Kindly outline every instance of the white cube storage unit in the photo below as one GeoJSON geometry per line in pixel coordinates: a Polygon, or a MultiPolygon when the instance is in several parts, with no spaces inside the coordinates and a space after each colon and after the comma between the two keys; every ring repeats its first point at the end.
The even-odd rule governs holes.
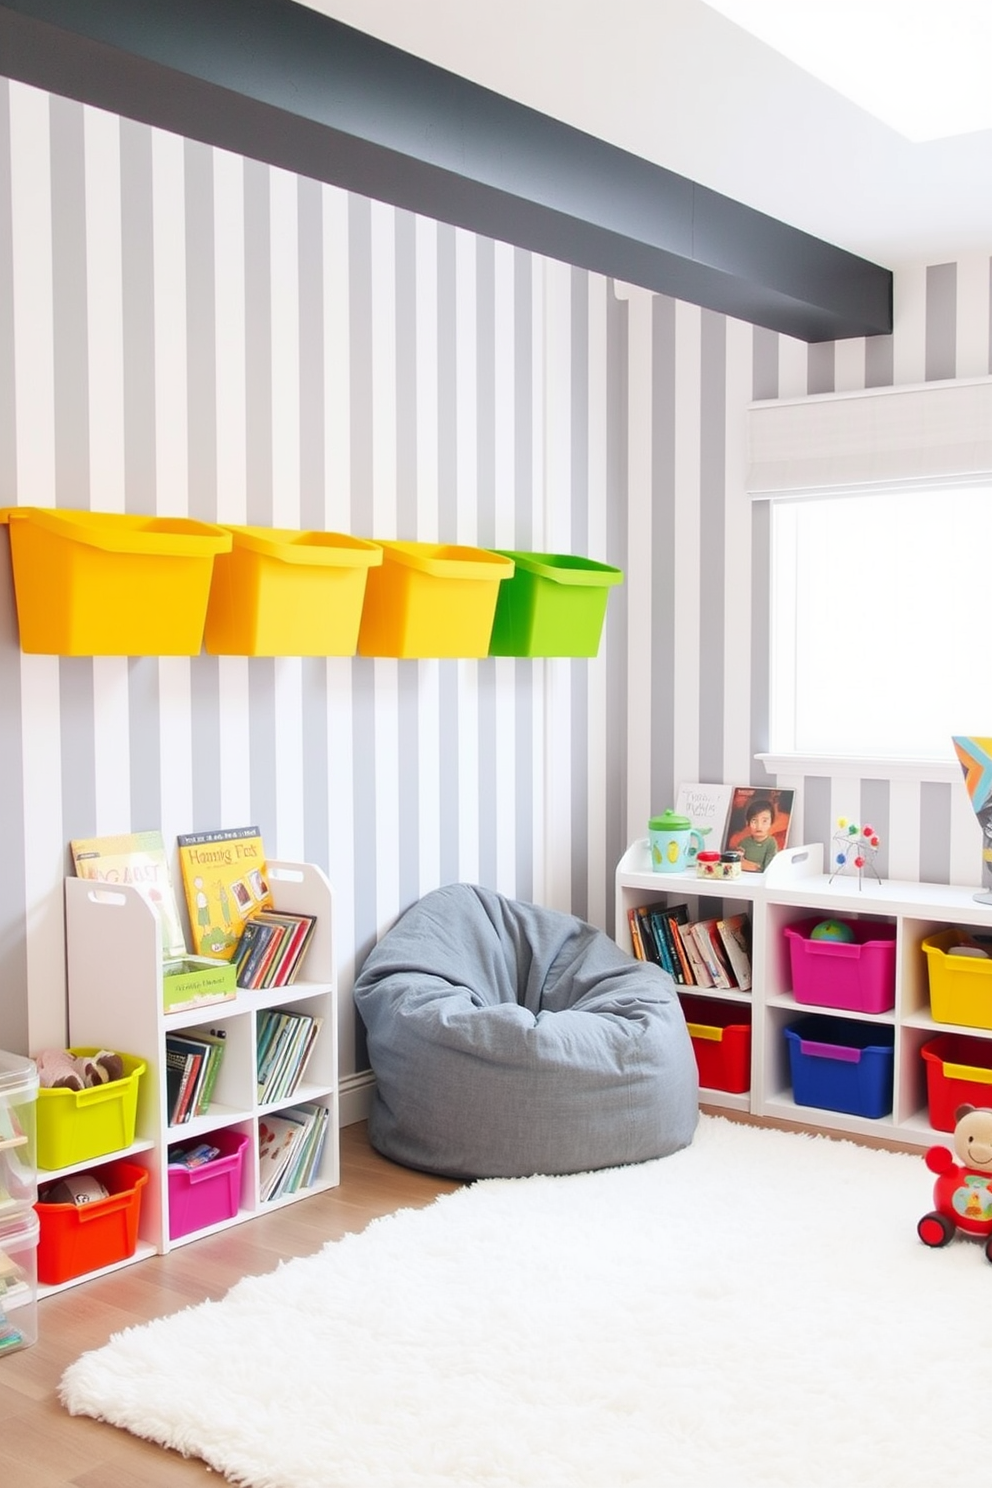
{"type": "MultiPolygon", "coordinates": [[[[714,884],[691,874],[656,873],[651,868],[646,838],[631,844],[616,870],[616,934],[619,945],[632,952],[627,910],[645,903],[687,903],[692,919],[743,912],[752,919],[752,992],[690,988],[686,992],[722,1003],[749,1005],[752,1027],[750,1089],[740,1094],[704,1088],[700,1097],[707,1106],[784,1119],[825,1130],[879,1137],[921,1148],[946,1141],[946,1133],[934,1127],[928,1096],[926,1047],[943,1034],[968,1035],[976,1089],[987,1091],[984,1103],[992,1106],[992,996],[985,1027],[936,1021],[931,1008],[927,940],[951,927],[965,934],[992,937],[992,907],[977,903],[972,888],[825,874],[820,843],[780,851],[763,874],[744,875],[726,883],[722,897],[714,893],[714,884]],[[829,1059],[832,1039],[849,1067],[864,1049],[870,1051],[869,1089],[861,1112],[796,1101],[788,1029],[802,1038],[801,1059],[829,1059]],[[817,919],[839,918],[857,926],[857,951],[864,957],[864,984],[852,979],[850,963],[839,964],[837,1006],[828,1005],[830,976],[817,969],[812,1000],[803,1001],[804,977],[795,978],[795,940],[817,919]],[[883,995],[891,961],[892,995],[883,995]],[[850,1037],[852,1023],[864,1027],[864,1036],[850,1037]]],[[[829,1067],[817,1065],[814,1076],[827,1071],[826,1100],[832,1097],[829,1067]]],[[[824,1086],[817,1078],[812,1085],[819,1099],[824,1086]]]]}

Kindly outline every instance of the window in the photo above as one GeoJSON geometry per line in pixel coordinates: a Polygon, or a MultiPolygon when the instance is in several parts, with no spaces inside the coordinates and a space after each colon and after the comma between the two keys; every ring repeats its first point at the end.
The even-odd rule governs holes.
{"type": "Polygon", "coordinates": [[[800,496],[777,495],[771,502],[771,752],[953,761],[952,733],[992,734],[992,585],[992,484],[800,496]]]}

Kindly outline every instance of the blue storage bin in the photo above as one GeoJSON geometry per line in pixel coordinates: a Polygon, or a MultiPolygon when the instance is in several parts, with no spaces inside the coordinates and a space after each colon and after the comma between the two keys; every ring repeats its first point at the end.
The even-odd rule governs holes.
{"type": "Polygon", "coordinates": [[[797,1104],[877,1119],[891,1113],[893,1101],[894,1027],[831,1017],[814,1015],[800,1020],[784,1029],[788,1045],[794,1097],[797,1104]]]}

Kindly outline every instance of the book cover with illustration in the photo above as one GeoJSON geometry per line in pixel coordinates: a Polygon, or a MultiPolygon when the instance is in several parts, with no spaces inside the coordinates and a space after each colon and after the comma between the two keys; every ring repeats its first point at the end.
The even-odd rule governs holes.
{"type": "Polygon", "coordinates": [[[78,877],[114,885],[125,884],[134,887],[154,908],[161,923],[163,960],[185,957],[187,946],[161,831],[152,830],[69,841],[75,873],[78,877]]]}
{"type": "Polygon", "coordinates": [[[257,911],[272,907],[263,842],[258,826],[243,827],[180,835],[177,839],[179,858],[190,924],[193,951],[197,954],[229,961],[233,958],[245,924],[257,911]]]}

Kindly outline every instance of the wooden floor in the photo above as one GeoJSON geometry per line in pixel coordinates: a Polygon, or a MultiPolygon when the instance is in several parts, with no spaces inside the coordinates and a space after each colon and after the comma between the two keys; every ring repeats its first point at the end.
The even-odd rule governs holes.
{"type": "Polygon", "coordinates": [[[39,1339],[32,1347],[0,1359],[0,1482],[7,1488],[176,1488],[180,1485],[218,1485],[222,1480],[199,1460],[189,1460],[87,1417],[70,1417],[57,1402],[57,1385],[65,1368],[83,1352],[104,1345],[110,1334],[205,1300],[221,1298],[242,1275],[271,1272],[282,1259],[315,1253],[326,1241],[362,1230],[371,1220],[404,1207],[420,1207],[459,1185],[400,1168],[371,1151],[363,1122],[342,1130],[342,1181],[340,1187],[201,1241],[41,1300],[38,1307],[39,1339]]]}

